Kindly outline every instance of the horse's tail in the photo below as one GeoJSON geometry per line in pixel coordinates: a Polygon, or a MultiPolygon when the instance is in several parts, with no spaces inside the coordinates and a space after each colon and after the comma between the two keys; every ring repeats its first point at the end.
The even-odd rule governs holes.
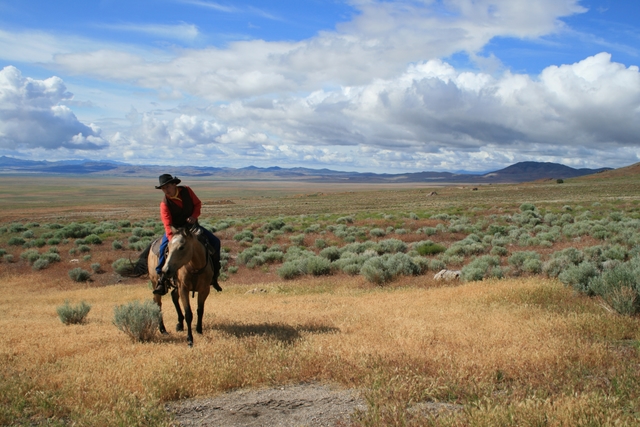
{"type": "Polygon", "coordinates": [[[122,266],[117,269],[117,273],[125,277],[139,277],[148,274],[148,257],[153,243],[150,243],[140,255],[136,263],[129,261],[129,264],[122,266]]]}

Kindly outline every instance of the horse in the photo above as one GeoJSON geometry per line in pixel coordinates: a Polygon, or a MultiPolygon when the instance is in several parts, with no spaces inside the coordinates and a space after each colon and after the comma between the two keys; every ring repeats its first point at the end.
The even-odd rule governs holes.
{"type": "MultiPolygon", "coordinates": [[[[199,240],[196,234],[197,228],[192,229],[187,227],[177,229],[172,227],[173,236],[168,245],[168,251],[162,271],[163,276],[167,278],[173,283],[174,287],[171,292],[171,297],[177,312],[178,320],[175,331],[183,331],[185,319],[187,324],[187,340],[189,347],[193,347],[192,321],[193,315],[189,301],[189,293],[198,293],[196,333],[202,334],[202,323],[205,302],[210,292],[210,286],[214,273],[214,267],[203,244],[199,240]],[[181,308],[181,304],[184,309],[184,315],[181,308]]],[[[156,241],[142,252],[136,264],[129,268],[123,269],[120,274],[130,277],[138,277],[147,274],[152,282],[154,289],[160,279],[160,275],[156,271],[159,256],[151,248],[156,241]]],[[[159,323],[159,329],[162,334],[167,334],[161,312],[159,323]]],[[[154,294],[153,299],[162,310],[162,295],[154,294]]]]}

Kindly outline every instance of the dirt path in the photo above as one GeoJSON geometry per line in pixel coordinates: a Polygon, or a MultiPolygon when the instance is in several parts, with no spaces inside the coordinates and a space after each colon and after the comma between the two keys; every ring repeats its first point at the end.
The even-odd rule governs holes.
{"type": "Polygon", "coordinates": [[[267,426],[271,427],[332,426],[339,424],[348,425],[350,415],[357,410],[366,410],[366,404],[356,391],[351,390],[335,389],[325,385],[306,384],[250,391],[242,390],[209,399],[194,399],[168,404],[166,409],[173,413],[179,426],[186,427],[250,427],[267,426]]]}

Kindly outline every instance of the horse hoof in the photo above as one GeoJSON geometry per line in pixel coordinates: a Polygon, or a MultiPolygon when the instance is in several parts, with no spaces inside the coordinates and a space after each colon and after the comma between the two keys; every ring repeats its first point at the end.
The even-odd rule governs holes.
{"type": "Polygon", "coordinates": [[[193,347],[193,341],[189,341],[188,344],[188,345],[190,348],[193,347]]]}
{"type": "Polygon", "coordinates": [[[169,335],[169,333],[165,330],[160,332],[162,333],[160,334],[165,335],[169,335]]]}
{"type": "Polygon", "coordinates": [[[203,332],[202,329],[196,329],[196,333],[200,334],[200,336],[203,332]]]}
{"type": "Polygon", "coordinates": [[[185,330],[184,329],[183,325],[177,324],[176,326],[176,330],[177,332],[181,332],[185,330]]]}

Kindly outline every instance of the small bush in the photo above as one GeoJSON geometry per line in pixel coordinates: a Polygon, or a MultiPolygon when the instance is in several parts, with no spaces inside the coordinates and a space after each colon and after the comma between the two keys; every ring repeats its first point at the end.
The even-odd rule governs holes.
{"type": "Polygon", "coordinates": [[[278,275],[283,279],[288,280],[293,279],[303,274],[303,273],[299,268],[297,262],[291,261],[286,261],[277,271],[278,275]]]}
{"type": "Polygon", "coordinates": [[[8,245],[13,246],[21,246],[25,244],[25,240],[19,237],[11,237],[8,242],[8,245]]]}
{"type": "Polygon", "coordinates": [[[382,237],[386,235],[386,231],[380,228],[374,228],[370,230],[369,233],[372,237],[382,237]]]}
{"type": "Polygon", "coordinates": [[[33,270],[40,270],[44,269],[49,266],[49,261],[45,258],[40,258],[34,262],[32,266],[33,270]]]}
{"type": "Polygon", "coordinates": [[[159,306],[149,299],[143,303],[135,301],[125,305],[116,306],[114,309],[114,325],[120,330],[124,332],[135,342],[147,342],[153,339],[158,329],[161,312],[159,306]]]}
{"type": "Polygon", "coordinates": [[[535,209],[536,209],[534,205],[530,203],[522,203],[519,208],[521,212],[530,211],[535,211],[535,209]]]}
{"type": "Polygon", "coordinates": [[[292,236],[290,237],[290,241],[295,245],[302,246],[304,242],[305,236],[304,234],[298,234],[300,235],[292,236]]]}
{"type": "Polygon", "coordinates": [[[233,239],[237,241],[252,241],[254,238],[254,234],[249,230],[244,230],[244,231],[237,233],[233,236],[233,239]]]}
{"type": "Polygon", "coordinates": [[[47,252],[40,255],[40,259],[44,259],[49,263],[60,262],[61,258],[59,254],[55,252],[47,252]]]}
{"type": "Polygon", "coordinates": [[[334,261],[339,259],[341,255],[340,252],[339,248],[335,247],[336,246],[333,246],[322,249],[319,254],[319,255],[329,260],[330,261],[334,261]]]}
{"type": "Polygon", "coordinates": [[[354,218],[350,216],[345,216],[347,217],[341,217],[336,220],[337,223],[342,224],[346,224],[346,223],[350,224],[354,222],[354,218]]]}
{"type": "Polygon", "coordinates": [[[365,262],[359,272],[370,282],[374,283],[378,285],[382,285],[391,281],[393,277],[392,273],[385,263],[383,257],[375,257],[369,259],[365,262]]]}
{"type": "Polygon", "coordinates": [[[94,234],[90,234],[84,238],[85,243],[88,244],[97,245],[102,244],[102,240],[98,235],[94,234]]]}
{"type": "Polygon", "coordinates": [[[306,258],[301,261],[302,266],[301,270],[311,275],[316,276],[327,275],[331,274],[331,262],[327,259],[323,257],[319,256],[312,256],[307,258],[306,258]]]}
{"type": "Polygon", "coordinates": [[[396,239],[386,239],[379,242],[378,245],[377,250],[379,254],[383,254],[387,253],[389,254],[398,253],[402,253],[406,252],[408,248],[406,243],[400,240],[396,239]]]}
{"type": "Polygon", "coordinates": [[[85,282],[89,280],[91,276],[91,274],[87,271],[80,268],[74,268],[68,272],[69,277],[74,281],[77,282],[85,282]]]}
{"type": "Polygon", "coordinates": [[[30,249],[21,253],[20,258],[25,260],[30,264],[32,264],[41,257],[37,250],[31,249],[30,249]]]}
{"type": "Polygon", "coordinates": [[[475,259],[470,263],[461,269],[461,278],[465,281],[478,281],[490,277],[502,277],[502,271],[500,268],[500,261],[499,257],[486,255],[475,259]]]}
{"type": "Polygon", "coordinates": [[[594,277],[598,276],[599,273],[595,265],[592,262],[584,261],[578,265],[572,265],[558,275],[558,279],[567,286],[571,286],[578,291],[587,294],[593,294],[589,287],[589,281],[594,277]]]}
{"type": "Polygon", "coordinates": [[[508,249],[502,246],[495,246],[491,248],[490,254],[496,256],[506,256],[508,253],[508,249]]]}
{"type": "Polygon", "coordinates": [[[115,250],[119,250],[123,249],[123,244],[122,242],[118,240],[114,240],[112,243],[112,248],[115,250]]]}
{"type": "Polygon", "coordinates": [[[95,273],[101,272],[101,267],[100,263],[92,263],[91,266],[92,271],[95,273]]]}
{"type": "Polygon", "coordinates": [[[435,243],[430,240],[425,240],[427,241],[423,241],[415,243],[413,247],[420,255],[424,256],[435,255],[442,252],[446,251],[446,247],[442,245],[435,243]]]}
{"type": "Polygon", "coordinates": [[[327,243],[325,239],[316,239],[314,243],[314,246],[318,249],[323,249],[327,247],[327,243]]]}
{"type": "Polygon", "coordinates": [[[640,311],[640,298],[638,294],[640,281],[639,275],[640,269],[636,262],[634,263],[625,263],[619,264],[610,269],[603,272],[602,275],[591,278],[589,284],[589,288],[591,292],[602,297],[611,307],[619,313],[625,315],[634,315],[640,311]]]}
{"type": "Polygon", "coordinates": [[[57,313],[60,319],[63,323],[67,325],[72,324],[80,324],[84,322],[86,317],[92,307],[84,301],[74,306],[70,305],[68,300],[61,306],[57,307],[57,313]]]}

